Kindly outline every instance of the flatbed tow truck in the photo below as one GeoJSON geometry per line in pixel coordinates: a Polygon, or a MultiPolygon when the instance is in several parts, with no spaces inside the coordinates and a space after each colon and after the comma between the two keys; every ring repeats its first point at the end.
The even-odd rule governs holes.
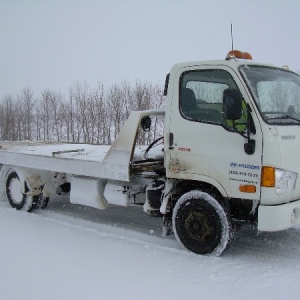
{"type": "Polygon", "coordinates": [[[131,113],[118,136],[111,146],[36,142],[31,141],[17,142],[0,142],[1,192],[13,208],[28,211],[46,207],[52,194],[70,194],[71,203],[105,209],[112,205],[141,205],[149,215],[162,217],[164,235],[174,232],[176,239],[187,249],[198,254],[221,255],[231,245],[238,230],[244,224],[254,224],[259,231],[278,231],[288,229],[300,223],[300,164],[297,158],[300,152],[300,75],[287,69],[253,61],[250,54],[234,50],[229,52],[225,60],[188,62],[174,65],[167,77],[165,85],[166,105],[164,110],[137,111],[131,113]],[[152,116],[164,117],[164,135],[146,147],[135,145],[139,129],[149,130],[152,116]]]}

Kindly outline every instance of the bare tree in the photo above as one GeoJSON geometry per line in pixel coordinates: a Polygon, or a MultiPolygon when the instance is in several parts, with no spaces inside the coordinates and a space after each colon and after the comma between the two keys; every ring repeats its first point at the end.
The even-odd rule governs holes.
{"type": "Polygon", "coordinates": [[[72,141],[79,142],[88,142],[87,120],[87,116],[86,112],[88,97],[88,93],[89,87],[85,81],[82,85],[79,81],[75,81],[73,85],[70,90],[70,97],[72,113],[72,124],[74,125],[73,132],[73,136],[76,138],[72,141]]]}
{"type": "Polygon", "coordinates": [[[38,102],[39,111],[41,115],[42,138],[44,140],[50,141],[52,137],[51,134],[50,127],[51,129],[52,116],[51,99],[52,95],[50,90],[44,90],[42,93],[42,99],[38,102]]]}
{"type": "Polygon", "coordinates": [[[1,139],[4,140],[16,140],[18,137],[18,133],[17,122],[16,120],[17,116],[15,112],[16,108],[15,102],[11,96],[5,96],[2,103],[0,112],[1,126],[1,139]]]}
{"type": "Polygon", "coordinates": [[[106,97],[107,101],[108,115],[110,119],[111,117],[112,122],[110,128],[112,130],[113,134],[113,139],[115,139],[119,132],[126,118],[126,111],[128,111],[127,105],[128,105],[126,96],[124,93],[123,88],[116,84],[110,87],[108,91],[106,97]]]}
{"type": "Polygon", "coordinates": [[[23,118],[22,131],[23,129],[23,139],[27,140],[31,140],[33,136],[32,126],[33,124],[34,112],[34,108],[35,102],[33,98],[33,93],[30,88],[24,88],[21,93],[21,94],[17,96],[17,99],[22,110],[23,118]]]}
{"type": "Polygon", "coordinates": [[[107,144],[109,136],[108,135],[109,132],[108,127],[109,121],[107,115],[106,102],[105,102],[103,82],[98,82],[97,87],[91,91],[88,112],[90,115],[90,119],[92,131],[92,142],[99,144],[107,144]]]}
{"type": "Polygon", "coordinates": [[[55,136],[57,141],[61,141],[63,132],[62,131],[62,124],[61,122],[62,118],[61,109],[61,105],[63,101],[63,97],[61,93],[59,92],[52,92],[51,103],[53,115],[53,132],[55,136]]]}

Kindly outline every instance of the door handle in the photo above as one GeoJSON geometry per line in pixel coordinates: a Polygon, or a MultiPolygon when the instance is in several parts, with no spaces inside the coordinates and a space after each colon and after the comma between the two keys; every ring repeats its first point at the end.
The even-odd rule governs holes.
{"type": "Polygon", "coordinates": [[[174,147],[173,148],[174,139],[174,135],[171,131],[169,134],[169,149],[173,149],[174,147]]]}

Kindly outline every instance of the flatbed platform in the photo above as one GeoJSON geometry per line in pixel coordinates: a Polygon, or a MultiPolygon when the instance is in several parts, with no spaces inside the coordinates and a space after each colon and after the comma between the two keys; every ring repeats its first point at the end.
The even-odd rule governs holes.
{"type": "Polygon", "coordinates": [[[146,111],[144,112],[132,112],[123,127],[117,138],[111,146],[103,145],[60,143],[26,141],[18,142],[0,142],[0,164],[15,166],[33,169],[60,172],[76,175],[129,182],[131,173],[132,164],[134,159],[140,160],[142,156],[143,147],[135,147],[135,141],[141,118],[146,115],[165,113],[161,111],[146,111]]]}
{"type": "Polygon", "coordinates": [[[104,177],[108,170],[104,170],[105,166],[101,165],[111,146],[80,144],[72,144],[40,142],[26,142],[0,142],[0,163],[7,165],[15,165],[19,167],[23,167],[44,170],[68,173],[76,175],[95,177],[104,177]],[[66,152],[68,151],[75,151],[73,152],[66,152]]]}

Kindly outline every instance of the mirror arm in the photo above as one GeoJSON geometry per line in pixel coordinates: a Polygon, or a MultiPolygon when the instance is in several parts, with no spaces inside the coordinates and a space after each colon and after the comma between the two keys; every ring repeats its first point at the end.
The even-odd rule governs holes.
{"type": "Polygon", "coordinates": [[[248,103],[246,104],[247,110],[247,143],[244,144],[244,149],[246,153],[246,154],[250,155],[254,154],[255,150],[255,140],[251,139],[250,137],[250,133],[251,123],[250,125],[251,118],[251,114],[252,110],[249,104],[248,103]]]}
{"type": "Polygon", "coordinates": [[[244,145],[244,149],[246,153],[246,154],[250,155],[254,154],[255,150],[255,140],[252,140],[250,136],[250,121],[252,109],[248,103],[246,105],[247,117],[246,130],[246,134],[243,133],[237,130],[236,125],[234,120],[233,123],[233,128],[235,132],[239,134],[246,139],[247,139],[247,141],[244,145]]]}

